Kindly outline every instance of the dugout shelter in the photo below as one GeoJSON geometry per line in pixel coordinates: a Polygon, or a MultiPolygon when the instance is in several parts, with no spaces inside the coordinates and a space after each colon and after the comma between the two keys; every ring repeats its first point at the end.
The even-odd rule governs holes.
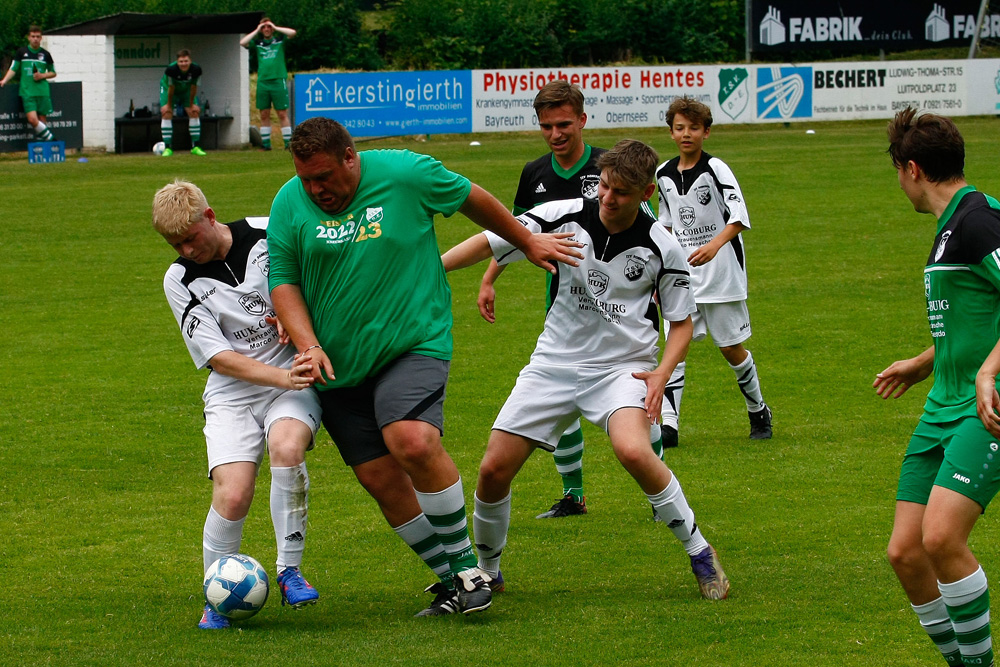
{"type": "Polygon", "coordinates": [[[249,52],[239,45],[240,37],[256,27],[264,14],[260,11],[222,14],[166,14],[120,13],[45,31],[43,45],[52,53],[58,74],[56,81],[81,81],[83,89],[83,143],[86,148],[114,151],[147,150],[159,137],[159,82],[165,68],[174,61],[177,50],[187,48],[204,71],[198,93],[202,103],[203,145],[208,148],[235,148],[245,142],[249,134],[250,118],[249,52]],[[205,100],[210,104],[206,114],[205,100]]]}

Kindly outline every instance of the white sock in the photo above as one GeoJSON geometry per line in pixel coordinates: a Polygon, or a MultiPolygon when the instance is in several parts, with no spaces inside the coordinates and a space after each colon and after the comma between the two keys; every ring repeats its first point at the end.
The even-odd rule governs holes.
{"type": "Polygon", "coordinates": [[[675,431],[679,429],[679,415],[682,396],[685,382],[686,362],[682,361],[676,365],[666,385],[661,410],[661,417],[663,425],[673,427],[675,431]]]}
{"type": "Polygon", "coordinates": [[[745,398],[748,412],[758,412],[764,409],[765,403],[762,396],[758,374],[752,355],[748,350],[746,359],[737,366],[730,366],[736,376],[739,387],[745,398]]]}
{"type": "Polygon", "coordinates": [[[949,664],[958,665],[962,664],[959,645],[954,631],[954,627],[949,615],[943,598],[941,597],[922,605],[910,605],[919,618],[920,624],[937,646],[949,664]]]}
{"type": "Polygon", "coordinates": [[[440,580],[448,586],[452,586],[452,575],[448,558],[440,539],[424,513],[422,513],[406,523],[393,529],[397,534],[427,565],[438,576],[440,580]]]}
{"type": "Polygon", "coordinates": [[[287,567],[297,567],[301,565],[307,526],[309,478],[304,462],[294,467],[271,467],[270,509],[277,543],[277,569],[279,573],[287,567]]]}
{"type": "Polygon", "coordinates": [[[246,517],[234,521],[226,519],[216,512],[215,507],[210,507],[203,531],[203,571],[207,571],[208,567],[221,557],[239,553],[243,526],[246,517]]]}
{"type": "Polygon", "coordinates": [[[282,126],[281,129],[282,138],[286,147],[290,141],[293,131],[291,126],[282,126]]]}
{"type": "Polygon", "coordinates": [[[503,499],[495,503],[487,503],[474,496],[474,534],[479,557],[479,567],[495,578],[499,572],[501,555],[507,541],[507,536],[510,522],[511,502],[511,493],[503,499]]]}
{"type": "Polygon", "coordinates": [[[662,462],[663,456],[662,430],[660,425],[653,423],[650,428],[650,440],[654,453],[662,462]]]}
{"type": "Polygon", "coordinates": [[[192,146],[196,146],[200,140],[201,132],[201,127],[200,118],[192,118],[189,123],[189,130],[192,143],[192,146]]]}
{"type": "Polygon", "coordinates": [[[263,146],[268,149],[271,145],[271,136],[272,130],[270,125],[260,126],[260,132],[262,140],[263,146]]]}
{"type": "Polygon", "coordinates": [[[661,492],[647,496],[662,522],[667,525],[681,542],[686,552],[691,556],[698,554],[709,546],[698,528],[693,511],[687,501],[676,475],[672,475],[671,481],[661,492]]]}

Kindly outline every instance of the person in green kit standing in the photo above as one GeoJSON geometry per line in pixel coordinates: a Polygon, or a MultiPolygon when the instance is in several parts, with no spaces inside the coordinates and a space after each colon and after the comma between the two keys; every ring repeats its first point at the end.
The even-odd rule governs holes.
{"type": "Polygon", "coordinates": [[[287,149],[291,136],[292,130],[288,114],[289,102],[285,56],[285,40],[295,37],[297,31],[291,28],[276,26],[268,17],[264,17],[255,30],[241,39],[240,45],[255,52],[258,64],[258,75],[256,99],[256,106],[261,116],[260,132],[264,150],[271,150],[271,122],[270,107],[274,107],[280,122],[283,142],[287,149]]]}
{"type": "Polygon", "coordinates": [[[45,122],[47,117],[53,110],[50,93],[49,79],[56,77],[53,57],[47,50],[41,47],[42,31],[41,26],[31,25],[28,31],[29,46],[20,48],[16,51],[10,68],[0,81],[0,87],[4,87],[15,75],[19,75],[19,92],[28,122],[32,127],[38,140],[51,141],[55,138],[45,122]]]}
{"type": "Polygon", "coordinates": [[[549,260],[572,262],[576,253],[560,241],[529,233],[492,195],[431,157],[402,150],[357,151],[348,130],[332,119],[315,117],[297,125],[290,144],[296,175],[279,190],[272,205],[268,232],[270,260],[269,285],[276,312],[297,349],[310,355],[328,433],[363,487],[374,498],[388,523],[441,579],[427,589],[436,597],[420,616],[478,612],[491,606],[492,591],[501,584],[479,570],[468,532],[464,491],[457,466],[442,446],[443,405],[452,349],[451,293],[440,258],[433,222],[436,213],[447,217],[459,212],[520,248],[532,262],[551,271],[549,260]]]}
{"type": "Polygon", "coordinates": [[[922,276],[932,345],[914,358],[897,361],[877,375],[874,386],[881,398],[898,397],[914,384],[935,375],[922,414],[907,447],[899,476],[894,523],[887,556],[920,623],[949,665],[980,665],[987,667],[994,665],[987,576],[968,545],[971,532],[1000,487],[1000,468],[997,464],[1000,435],[997,389],[1000,351],[1000,202],[967,184],[964,174],[965,141],[949,118],[908,108],[898,113],[888,127],[889,154],[897,171],[899,185],[916,210],[936,217],[936,232],[922,276]]]}
{"type": "Polygon", "coordinates": [[[175,107],[181,107],[189,120],[189,131],[192,144],[191,153],[198,156],[207,155],[197,144],[200,140],[201,132],[200,112],[201,108],[197,93],[203,71],[201,67],[192,60],[191,52],[187,49],[181,49],[177,54],[177,59],[166,68],[160,83],[160,94],[161,132],[166,148],[161,155],[168,157],[173,154],[172,145],[172,123],[175,107]]]}

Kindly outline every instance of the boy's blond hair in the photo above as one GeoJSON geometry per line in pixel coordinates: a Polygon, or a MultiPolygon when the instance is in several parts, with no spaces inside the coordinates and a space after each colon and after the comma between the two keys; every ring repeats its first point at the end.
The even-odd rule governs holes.
{"type": "Polygon", "coordinates": [[[178,179],[171,184],[164,186],[155,194],[153,202],[152,225],[157,232],[165,236],[174,236],[186,232],[191,225],[200,221],[204,218],[205,212],[209,207],[204,193],[192,183],[178,179]]]}
{"type": "Polygon", "coordinates": [[[642,190],[652,183],[655,177],[655,172],[659,159],[655,150],[641,141],[630,139],[625,139],[616,143],[614,147],[601,155],[598,159],[596,165],[602,172],[606,170],[610,172],[609,176],[613,182],[609,185],[622,185],[638,190],[642,190]]]}

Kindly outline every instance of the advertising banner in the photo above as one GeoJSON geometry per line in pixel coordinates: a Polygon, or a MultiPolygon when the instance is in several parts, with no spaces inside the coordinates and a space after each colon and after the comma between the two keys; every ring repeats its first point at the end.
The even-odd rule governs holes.
{"type": "Polygon", "coordinates": [[[471,133],[472,84],[470,71],[419,71],[415,72],[382,72],[347,74],[308,74],[295,76],[294,115],[297,123],[317,115],[332,118],[343,124],[355,137],[386,136],[412,134],[471,133]]]}
{"type": "MultiPolygon", "coordinates": [[[[82,84],[78,82],[50,83],[50,89],[53,111],[47,118],[46,123],[57,140],[64,142],[67,148],[83,148],[82,103],[82,84]]],[[[37,141],[34,131],[28,123],[15,85],[10,85],[0,89],[0,152],[27,151],[29,142],[37,141]]]]}
{"type": "MultiPolygon", "coordinates": [[[[863,49],[910,50],[937,47],[969,46],[974,35],[981,0],[814,0],[807,3],[794,0],[753,0],[751,10],[751,51],[755,53],[786,52],[805,49],[839,52],[863,49]]],[[[986,14],[981,30],[982,38],[1000,38],[1000,13],[986,14]]]]}
{"type": "Polygon", "coordinates": [[[541,87],[558,77],[580,86],[584,95],[589,128],[663,127],[667,108],[675,98],[687,95],[712,107],[715,123],[742,123],[886,119],[907,106],[953,116],[1000,113],[1000,59],[979,59],[779,64],[528,69],[304,75],[295,76],[295,121],[321,115],[339,120],[357,137],[447,133],[530,131],[538,129],[532,101],[541,87]]]}

